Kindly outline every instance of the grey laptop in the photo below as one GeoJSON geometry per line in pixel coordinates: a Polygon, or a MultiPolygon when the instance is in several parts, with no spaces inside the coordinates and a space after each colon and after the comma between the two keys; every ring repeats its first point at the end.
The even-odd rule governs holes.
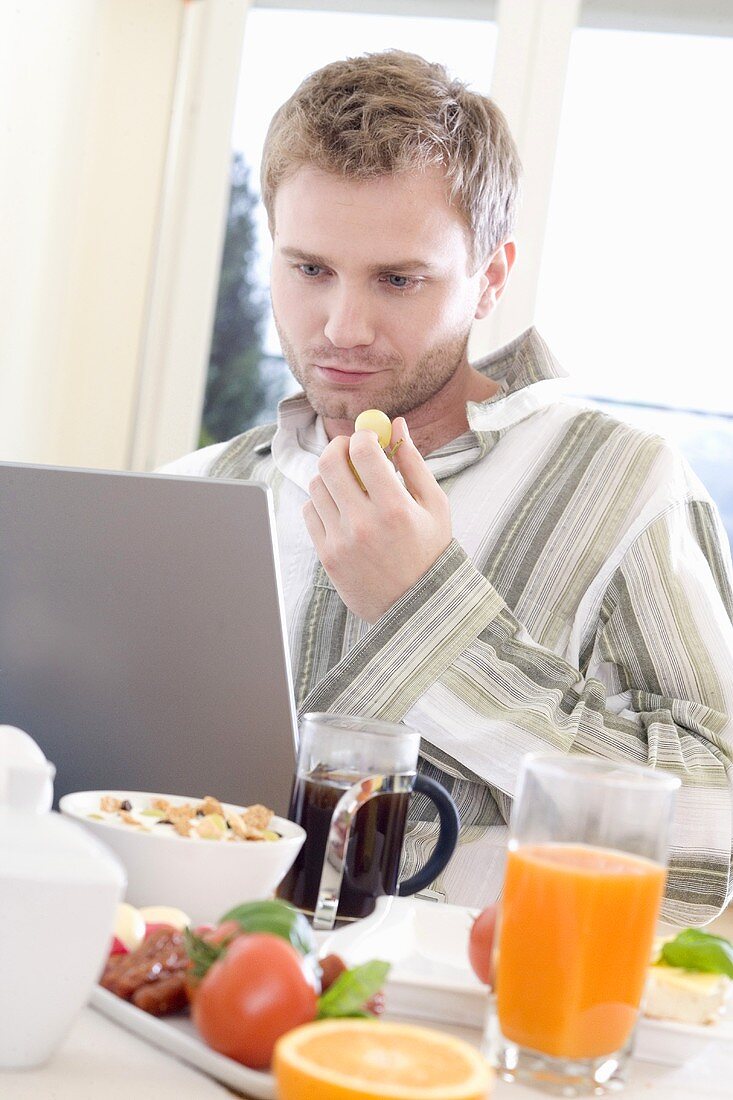
{"type": "Polygon", "coordinates": [[[260,483],[93,471],[0,463],[0,724],[14,724],[31,733],[57,768],[55,796],[80,789],[130,789],[215,797],[240,804],[261,802],[285,815],[294,767],[296,729],[269,489],[260,483]]]}

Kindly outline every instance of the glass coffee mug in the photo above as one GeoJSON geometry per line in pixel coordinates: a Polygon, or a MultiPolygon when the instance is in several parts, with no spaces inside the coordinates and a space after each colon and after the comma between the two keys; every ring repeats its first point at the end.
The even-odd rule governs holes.
{"type": "Polygon", "coordinates": [[[278,888],[277,895],[313,916],[314,929],[331,929],[336,920],[355,919],[370,915],[379,895],[410,895],[426,887],[445,868],[457,844],[459,821],[456,807],[447,791],[435,781],[416,773],[420,736],[413,728],[364,718],[325,714],[307,714],[301,720],[298,760],[288,817],[306,829],[306,840],[294,864],[278,888]],[[437,807],[440,829],[435,849],[425,866],[408,880],[397,883],[410,797],[413,792],[424,793],[437,807]]]}
{"type": "Polygon", "coordinates": [[[669,828],[679,779],[661,771],[589,757],[530,754],[524,758],[511,815],[509,849],[495,948],[495,999],[488,1026],[487,1053],[502,1078],[530,1083],[535,1089],[568,1097],[590,1094],[597,1096],[620,1087],[631,1047],[665,884],[669,828]]]}

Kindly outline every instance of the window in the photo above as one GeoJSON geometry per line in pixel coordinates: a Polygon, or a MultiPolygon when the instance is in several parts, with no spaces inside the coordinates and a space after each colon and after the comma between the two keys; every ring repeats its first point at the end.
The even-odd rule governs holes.
{"type": "Polygon", "coordinates": [[[733,534],[733,375],[726,320],[733,289],[730,257],[733,252],[733,150],[729,138],[729,104],[733,95],[733,37],[580,27],[573,36],[536,310],[537,325],[571,374],[577,392],[599,400],[610,412],[670,438],[686,455],[718,503],[731,538],[733,534]]]}
{"type": "MultiPolygon", "coordinates": [[[[258,191],[257,179],[264,137],[273,113],[308,73],[337,58],[390,48],[403,49],[446,64],[451,73],[487,94],[490,88],[496,33],[495,23],[485,19],[273,9],[256,7],[248,14],[233,134],[233,182],[209,368],[201,444],[228,438],[252,425],[274,419],[278,400],[297,388],[282,358],[269,307],[268,293],[270,242],[263,208],[255,201],[258,191]]],[[[446,0],[446,14],[456,7],[446,0]]],[[[482,9],[490,11],[492,4],[481,4],[482,9]]]]}

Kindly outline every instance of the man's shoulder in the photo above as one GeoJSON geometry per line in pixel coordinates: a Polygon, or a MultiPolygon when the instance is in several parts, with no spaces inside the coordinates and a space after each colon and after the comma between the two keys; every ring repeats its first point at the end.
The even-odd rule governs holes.
{"type": "Polygon", "coordinates": [[[676,445],[659,433],[634,424],[586,400],[566,398],[557,405],[563,410],[561,414],[566,421],[566,428],[571,425],[578,439],[590,442],[599,465],[618,470],[625,467],[635,470],[634,476],[640,478],[645,471],[648,478],[675,483],[681,496],[708,495],[676,445]]]}
{"type": "Polygon", "coordinates": [[[276,430],[275,422],[256,426],[228,440],[207,446],[160,467],[157,472],[189,476],[226,477],[250,477],[251,468],[270,453],[272,440],[276,430]]]}
{"type": "Polygon", "coordinates": [[[645,448],[654,451],[667,451],[671,456],[677,454],[673,445],[660,434],[635,424],[596,403],[591,399],[565,396],[555,404],[563,419],[573,423],[581,432],[600,433],[614,440],[616,445],[626,445],[645,448]]]}
{"type": "Polygon", "coordinates": [[[253,476],[255,467],[270,457],[273,437],[278,426],[273,422],[254,427],[231,439],[216,457],[209,470],[209,477],[246,478],[253,476]]]}

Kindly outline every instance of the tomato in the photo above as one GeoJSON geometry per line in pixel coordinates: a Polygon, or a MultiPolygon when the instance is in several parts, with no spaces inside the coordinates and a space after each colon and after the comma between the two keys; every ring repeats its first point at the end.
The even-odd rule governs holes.
{"type": "MultiPolygon", "coordinates": [[[[322,991],[326,992],[347,969],[346,965],[339,955],[330,954],[321,958],[318,963],[321,974],[322,991]]],[[[366,1001],[363,1007],[368,1012],[375,1016],[381,1015],[385,1008],[385,1000],[383,992],[379,990],[370,998],[366,1001]]]]}
{"type": "Polygon", "coordinates": [[[204,937],[210,933],[215,932],[216,926],[212,924],[202,924],[195,926],[192,930],[194,935],[201,937],[204,937]]]}
{"type": "Polygon", "coordinates": [[[493,974],[492,951],[497,915],[497,908],[494,904],[481,911],[474,921],[470,931],[468,953],[471,966],[479,980],[485,984],[491,986],[493,981],[493,974]]]}
{"type": "Polygon", "coordinates": [[[339,956],[334,954],[330,954],[318,960],[321,969],[322,991],[325,992],[342,973],[347,969],[345,964],[339,956]]]}
{"type": "Polygon", "coordinates": [[[298,952],[282,938],[268,933],[252,933],[238,936],[231,944],[224,955],[213,964],[198,985],[192,1007],[193,1020],[204,1040],[214,1049],[252,1068],[263,1069],[269,1066],[275,1041],[286,1031],[315,1019],[317,1011],[317,992],[298,952]]]}
{"type": "Polygon", "coordinates": [[[155,932],[163,928],[171,930],[175,930],[172,925],[160,922],[153,923],[145,923],[145,939],[146,939],[155,932]]]}
{"type": "Polygon", "coordinates": [[[229,920],[212,927],[210,926],[201,932],[196,932],[208,943],[218,946],[226,945],[227,942],[242,934],[242,930],[236,921],[229,920]]]}
{"type": "Polygon", "coordinates": [[[189,1003],[192,1006],[197,995],[200,979],[194,976],[193,971],[193,964],[189,963],[189,967],[184,976],[184,983],[189,1003]]]}

